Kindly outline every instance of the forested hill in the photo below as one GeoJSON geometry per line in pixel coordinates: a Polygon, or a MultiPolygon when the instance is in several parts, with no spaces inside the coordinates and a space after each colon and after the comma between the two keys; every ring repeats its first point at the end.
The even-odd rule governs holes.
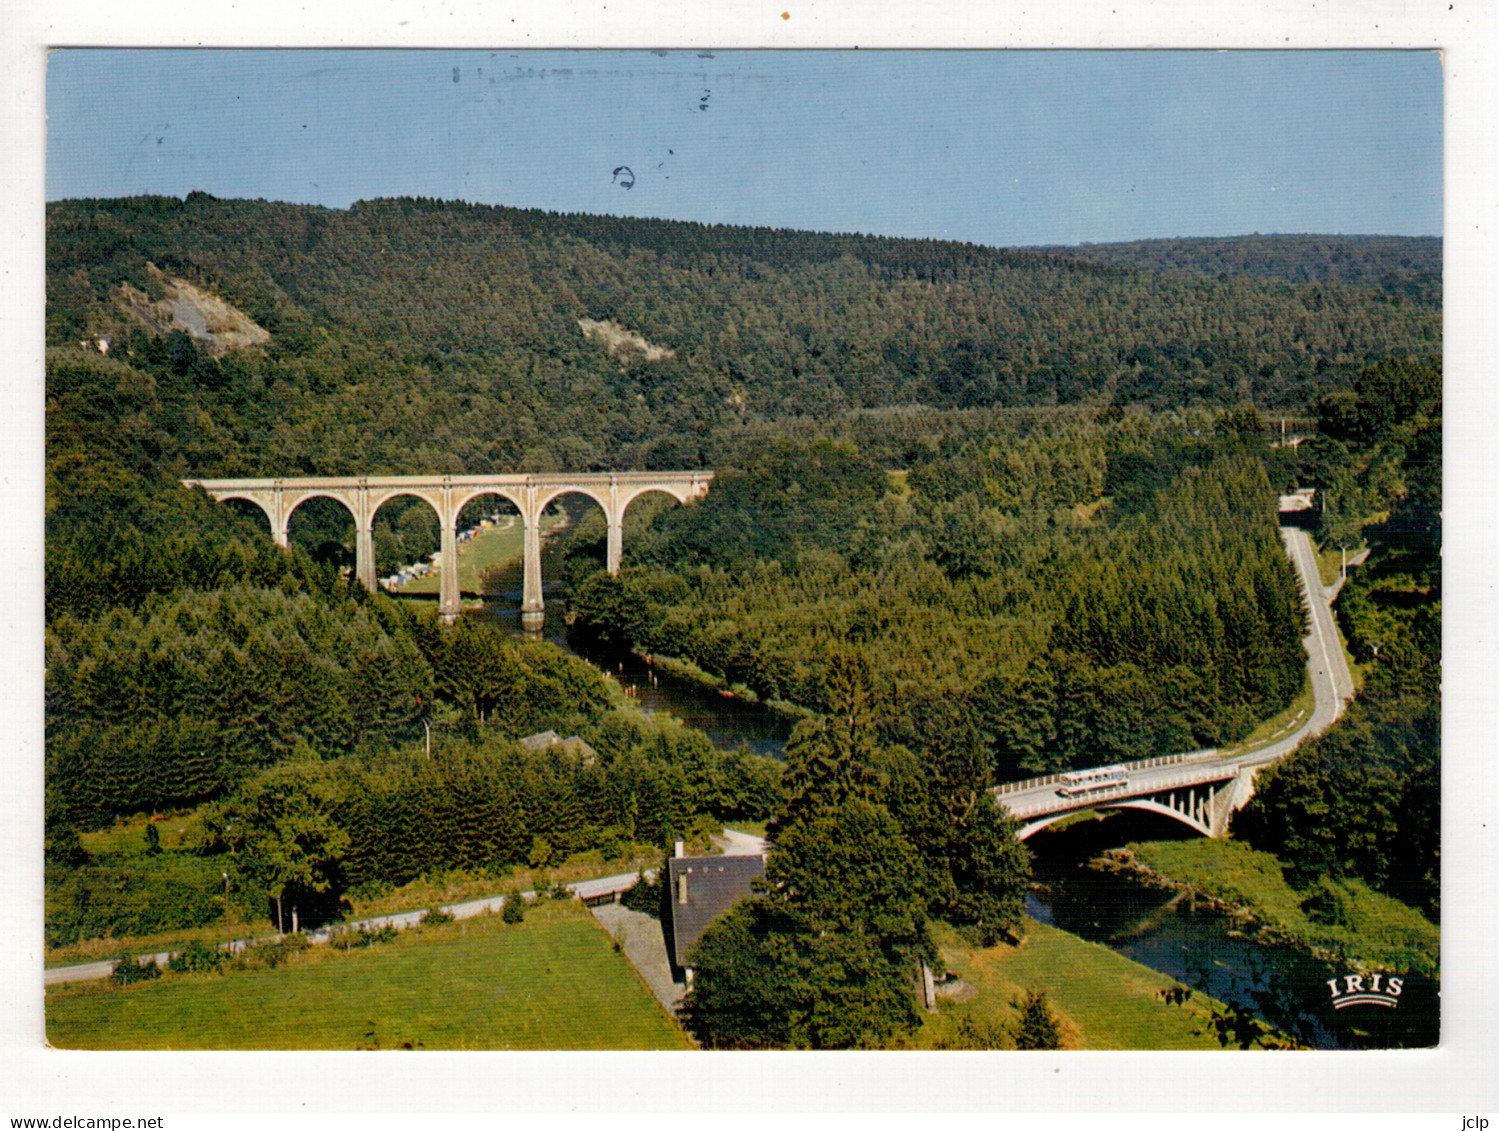
{"type": "MultiPolygon", "coordinates": [[[[227,201],[196,193],[188,197],[56,202],[48,208],[48,336],[59,358],[107,335],[111,358],[154,374],[158,393],[196,422],[184,469],[197,473],[389,471],[674,465],[711,461],[716,437],[751,420],[896,405],[956,408],[1072,403],[1303,409],[1381,356],[1439,350],[1441,314],[1434,291],[1369,285],[1373,272],[1306,283],[1225,272],[1196,276],[1078,258],[950,243],[572,215],[411,199],[362,202],[345,211],[258,201],[227,201]],[[223,351],[159,312],[184,285],[240,311],[271,336],[261,347],[223,351]]],[[[1255,255],[1292,266],[1306,254],[1303,237],[1261,237],[1255,255]]],[[[1335,244],[1357,254],[1358,242],[1319,237],[1323,254],[1335,244]]],[[[245,343],[260,332],[239,321],[245,343]]]]}
{"type": "Polygon", "coordinates": [[[1158,272],[1175,271],[1198,276],[1243,275],[1296,282],[1315,283],[1334,280],[1350,284],[1377,287],[1389,295],[1429,304],[1440,302],[1443,245],[1440,237],[1304,235],[1254,235],[1236,237],[1155,239],[1112,244],[1086,244],[1075,247],[1054,246],[1031,249],[1037,254],[1062,256],[1092,263],[1158,272]]]}

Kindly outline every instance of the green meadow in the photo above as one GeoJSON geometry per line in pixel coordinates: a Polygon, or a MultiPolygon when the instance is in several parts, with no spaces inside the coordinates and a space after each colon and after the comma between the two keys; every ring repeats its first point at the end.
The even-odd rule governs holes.
{"type": "Polygon", "coordinates": [[[1177,982],[1102,946],[1037,921],[1026,920],[1026,939],[1017,947],[973,948],[943,925],[936,932],[943,962],[969,986],[965,1000],[939,1001],[939,1014],[928,1017],[916,1040],[920,1048],[964,1048],[963,1032],[986,1034],[994,1041],[988,1047],[1010,1047],[1008,1037],[1019,1015],[1015,1005],[1029,991],[1043,991],[1062,1032],[1064,1047],[1079,1049],[1136,1050],[1222,1049],[1208,1027],[1208,999],[1197,993],[1181,1005],[1169,1004],[1163,996],[1178,987],[1177,982]]]}
{"type": "Polygon", "coordinates": [[[506,924],[496,915],[403,932],[395,941],[350,951],[315,946],[276,968],[201,974],[165,974],[157,980],[122,987],[107,981],[49,987],[45,1005],[48,1041],[55,1047],[85,1049],[368,1049],[531,1050],[686,1049],[691,1043],[593,918],[576,900],[531,905],[522,924],[506,924]]]}

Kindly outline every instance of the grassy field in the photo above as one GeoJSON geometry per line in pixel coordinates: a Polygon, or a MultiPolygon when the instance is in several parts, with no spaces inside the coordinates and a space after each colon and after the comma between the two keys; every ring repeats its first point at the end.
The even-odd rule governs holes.
{"type": "Polygon", "coordinates": [[[50,987],[46,997],[47,1036],[54,1047],[88,1049],[683,1049],[691,1046],[608,936],[578,902],[564,900],[532,906],[522,924],[509,926],[496,916],[405,932],[394,942],[347,952],[317,946],[278,968],[214,974],[167,974],[158,980],[122,987],[106,982],[50,987]]]}
{"type": "Polygon", "coordinates": [[[1028,920],[1026,940],[1018,947],[972,948],[948,928],[938,926],[937,939],[947,969],[956,973],[976,992],[966,1001],[939,1001],[940,1014],[928,1017],[915,1042],[921,1048],[952,1048],[967,1045],[962,1033],[988,1034],[994,1047],[1012,1047],[1007,1037],[1019,1013],[1012,1004],[1028,991],[1043,991],[1061,1025],[1065,1047],[1083,1049],[1139,1050],[1218,1049],[1222,1047],[1207,1028],[1207,1002],[1198,994],[1181,1005],[1168,1004],[1161,996],[1179,984],[1099,944],[1089,942],[1051,926],[1028,920]]]}
{"type": "MultiPolygon", "coordinates": [[[[482,588],[482,578],[485,571],[521,561],[524,550],[524,527],[518,515],[501,517],[499,524],[483,529],[468,542],[458,547],[460,589],[465,592],[479,592],[482,588]]],[[[403,594],[438,594],[440,574],[435,571],[423,577],[413,579],[398,591],[403,594]]],[[[566,523],[565,515],[543,515],[541,526],[543,538],[566,523]]]]}
{"type": "Polygon", "coordinates": [[[106,829],[80,833],[80,844],[92,857],[131,856],[144,854],[146,825],[154,824],[157,830],[162,851],[191,850],[204,832],[199,809],[173,811],[159,815],[140,813],[117,819],[113,825],[106,829]]]}
{"type": "Polygon", "coordinates": [[[1322,888],[1299,892],[1288,885],[1278,858],[1231,840],[1200,839],[1128,845],[1141,863],[1162,875],[1189,884],[1210,895],[1251,908],[1261,923],[1302,941],[1372,965],[1391,966],[1432,974],[1437,970],[1440,930],[1414,908],[1371,889],[1359,879],[1327,880],[1322,888]],[[1321,907],[1313,917],[1307,908],[1321,907]]]}

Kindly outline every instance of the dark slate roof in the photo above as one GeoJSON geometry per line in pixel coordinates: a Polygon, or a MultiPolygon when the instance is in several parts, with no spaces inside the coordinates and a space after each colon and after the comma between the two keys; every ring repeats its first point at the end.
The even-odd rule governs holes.
{"type": "Polygon", "coordinates": [[[679,969],[685,968],[685,956],[710,923],[742,900],[752,895],[751,882],[765,874],[765,858],[760,855],[717,855],[713,856],[675,857],[668,860],[669,891],[666,896],[670,919],[668,941],[674,966],[679,969]],[[687,876],[687,903],[679,902],[679,876],[687,876]]]}
{"type": "Polygon", "coordinates": [[[586,764],[596,760],[597,755],[595,750],[579,736],[562,737],[553,729],[519,738],[518,743],[530,751],[539,751],[560,744],[567,753],[580,757],[586,764]]]}

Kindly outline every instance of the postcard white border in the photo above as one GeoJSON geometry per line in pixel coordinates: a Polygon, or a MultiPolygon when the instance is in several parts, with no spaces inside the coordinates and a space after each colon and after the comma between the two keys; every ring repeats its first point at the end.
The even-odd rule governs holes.
{"type": "Polygon", "coordinates": [[[544,5],[457,0],[445,4],[342,0],[250,4],[219,0],[177,5],[71,0],[0,0],[0,174],[6,221],[0,240],[0,341],[6,410],[0,472],[5,560],[13,569],[9,601],[0,604],[8,676],[0,685],[0,718],[5,722],[0,803],[0,1027],[0,1114],[95,1111],[367,1113],[359,1125],[395,1126],[397,1112],[867,1112],[883,1123],[897,1112],[1496,1111],[1495,971],[1488,940],[1495,926],[1495,775],[1485,739],[1492,728],[1494,491],[1486,482],[1496,431],[1487,322],[1495,309],[1494,87],[1494,17],[1479,0],[1347,0],[1336,2],[1037,2],[858,4],[816,2],[656,4],[640,0],[544,5]],[[1443,1040],[1437,1051],[1330,1054],[422,1054],[84,1054],[40,1047],[41,517],[42,182],[45,49],[60,46],[961,47],[1443,48],[1446,103],[1446,587],[1443,1040]]]}

